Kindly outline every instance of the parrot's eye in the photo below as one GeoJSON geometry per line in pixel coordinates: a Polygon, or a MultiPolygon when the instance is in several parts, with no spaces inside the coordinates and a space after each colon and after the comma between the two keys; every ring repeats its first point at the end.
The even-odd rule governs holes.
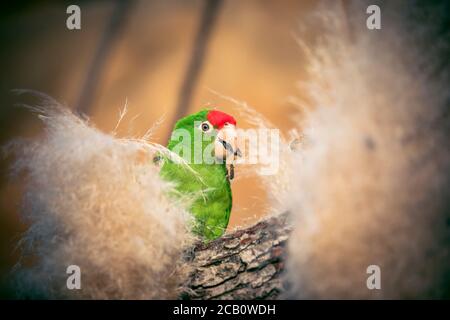
{"type": "Polygon", "coordinates": [[[211,130],[212,126],[207,122],[203,122],[200,127],[203,132],[209,132],[211,130]]]}

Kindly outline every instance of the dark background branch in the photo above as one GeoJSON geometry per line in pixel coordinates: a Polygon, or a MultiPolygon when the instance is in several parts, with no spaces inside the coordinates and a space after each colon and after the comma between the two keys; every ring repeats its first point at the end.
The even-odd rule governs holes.
{"type": "Polygon", "coordinates": [[[81,88],[78,100],[75,106],[78,112],[86,115],[90,115],[92,111],[92,103],[95,96],[95,93],[102,75],[107,65],[109,58],[125,24],[126,20],[134,1],[130,0],[116,0],[112,15],[111,16],[96,49],[94,56],[87,71],[85,79],[81,88]]]}
{"type": "MultiPolygon", "coordinates": [[[[189,63],[180,88],[175,111],[171,124],[173,124],[178,120],[185,115],[189,108],[193,93],[197,83],[202,67],[204,63],[204,59],[211,34],[223,0],[206,0],[205,3],[201,19],[195,38],[189,63]]],[[[172,127],[170,127],[167,137],[168,140],[172,131],[172,127]]]]}

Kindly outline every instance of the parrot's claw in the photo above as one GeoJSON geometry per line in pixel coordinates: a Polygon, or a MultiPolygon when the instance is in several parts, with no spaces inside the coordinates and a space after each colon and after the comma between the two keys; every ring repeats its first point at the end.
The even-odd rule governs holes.
{"type": "Polygon", "coordinates": [[[230,181],[234,179],[234,165],[232,164],[230,164],[230,166],[228,170],[227,176],[230,181]]]}

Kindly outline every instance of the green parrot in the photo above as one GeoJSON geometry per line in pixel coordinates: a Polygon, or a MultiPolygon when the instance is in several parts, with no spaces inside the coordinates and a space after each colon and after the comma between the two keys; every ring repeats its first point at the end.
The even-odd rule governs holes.
{"type": "Polygon", "coordinates": [[[167,156],[162,157],[163,163],[161,167],[160,174],[164,180],[174,182],[175,186],[173,195],[180,197],[186,196],[194,198],[189,210],[195,218],[195,223],[193,227],[193,232],[205,240],[209,241],[219,237],[225,232],[228,224],[232,207],[232,195],[230,182],[234,177],[234,160],[242,154],[237,146],[236,121],[233,117],[221,111],[205,109],[181,119],[176,123],[167,147],[171,151],[185,160],[183,164],[167,156]]]}

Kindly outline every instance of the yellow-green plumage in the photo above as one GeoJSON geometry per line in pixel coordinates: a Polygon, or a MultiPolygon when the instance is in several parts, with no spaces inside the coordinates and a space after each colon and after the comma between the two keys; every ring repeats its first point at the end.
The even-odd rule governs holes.
{"type": "Polygon", "coordinates": [[[175,183],[175,191],[181,196],[195,196],[194,200],[189,209],[195,218],[196,222],[192,231],[206,240],[211,240],[221,236],[225,231],[228,224],[232,205],[232,195],[229,181],[227,177],[227,169],[225,163],[213,163],[209,164],[205,162],[202,156],[208,147],[214,152],[214,148],[209,144],[213,144],[215,139],[215,130],[208,134],[203,132],[198,128],[198,124],[207,120],[208,110],[203,110],[199,112],[181,119],[175,125],[174,132],[189,133],[191,138],[189,142],[183,141],[183,137],[177,138],[177,134],[172,134],[172,137],[168,145],[168,149],[189,161],[190,170],[184,165],[165,157],[161,170],[161,175],[164,179],[175,183]],[[190,147],[190,156],[179,151],[180,143],[189,143],[190,147]],[[201,148],[194,147],[194,136],[200,136],[203,141],[201,148]],[[195,159],[201,159],[200,163],[195,163],[195,159]]]}

